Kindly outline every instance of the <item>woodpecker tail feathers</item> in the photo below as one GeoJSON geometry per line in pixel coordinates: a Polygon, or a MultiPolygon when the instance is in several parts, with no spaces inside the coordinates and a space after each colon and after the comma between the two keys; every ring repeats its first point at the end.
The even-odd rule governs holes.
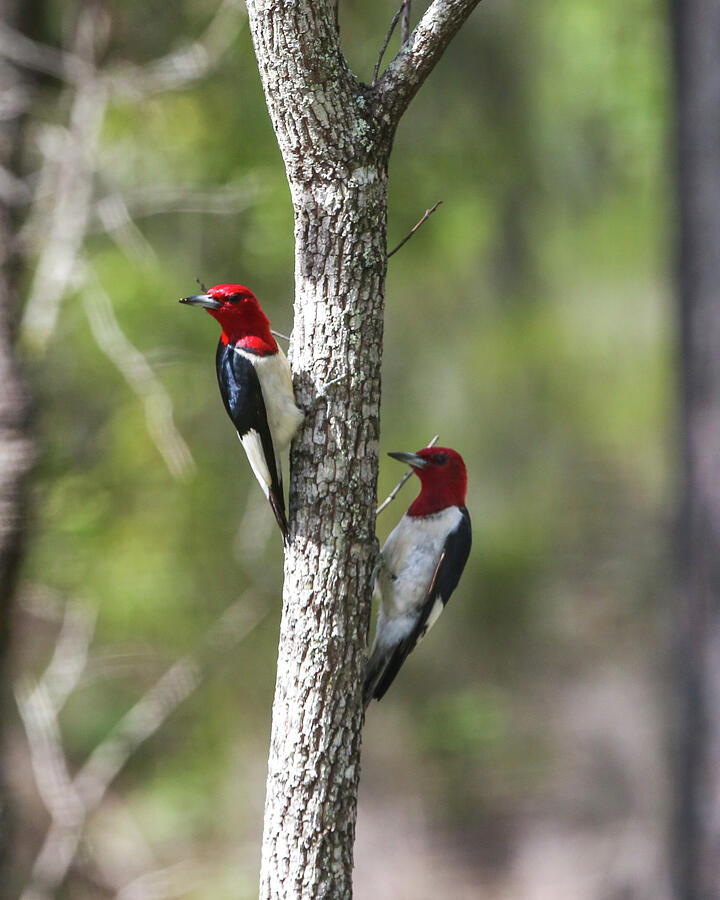
{"type": "Polygon", "coordinates": [[[376,695],[376,689],[382,677],[389,658],[392,653],[392,648],[382,648],[376,647],[372,653],[366,664],[365,677],[363,691],[363,705],[366,710],[371,701],[376,695]]]}
{"type": "Polygon", "coordinates": [[[271,488],[268,493],[268,498],[278,525],[281,531],[284,545],[288,543],[288,525],[284,505],[282,491],[282,482],[280,482],[280,494],[277,496],[271,488]]]}
{"type": "Polygon", "coordinates": [[[417,628],[408,636],[395,645],[387,647],[376,646],[367,662],[363,694],[364,708],[366,709],[372,699],[380,700],[388,690],[406,659],[417,643],[418,637],[417,628]]]}

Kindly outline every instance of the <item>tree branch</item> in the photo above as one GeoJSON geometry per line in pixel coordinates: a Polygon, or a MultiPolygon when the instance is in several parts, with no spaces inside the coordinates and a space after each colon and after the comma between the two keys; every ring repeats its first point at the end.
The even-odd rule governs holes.
{"type": "Polygon", "coordinates": [[[265,811],[260,893],[262,900],[326,898],[351,900],[352,874],[362,716],[361,691],[370,608],[370,584],[377,553],[375,535],[383,317],[387,251],[387,176],[393,133],[401,114],[444,47],[479,0],[436,2],[375,87],[360,84],[341,53],[331,3],[314,0],[247,0],[248,16],[264,92],[283,159],[293,201],[295,245],[295,311],[291,355],[297,400],[309,411],[290,449],[290,538],[285,549],[285,579],[265,811]],[[313,402],[337,376],[340,359],[343,385],[332,394],[332,404],[313,402]]]}
{"type": "Polygon", "coordinates": [[[93,273],[93,284],[84,297],[84,308],[94,337],[100,349],[113,362],[144,406],[148,432],[173,477],[181,479],[191,473],[195,467],[192,455],[186,443],[175,426],[172,400],[145,357],[128,339],[121,329],[115,317],[111,299],[103,289],[98,277],[93,273]]]}
{"type": "Polygon", "coordinates": [[[391,39],[392,35],[399,20],[406,8],[408,0],[403,0],[403,2],[398,10],[393,17],[388,28],[385,38],[379,52],[378,58],[375,65],[373,73],[372,83],[373,87],[377,82],[379,71],[384,54],[391,39]]]}
{"type": "Polygon", "coordinates": [[[193,891],[203,892],[211,882],[212,872],[209,866],[191,859],[187,859],[143,874],[123,886],[116,894],[116,900],[163,900],[182,897],[193,891]]]}
{"type": "MultiPolygon", "coordinates": [[[[121,98],[135,100],[155,93],[180,89],[204,77],[215,68],[235,39],[244,18],[244,8],[240,0],[223,0],[203,34],[194,42],[180,47],[144,66],[130,65],[116,66],[101,74],[107,88],[121,98]]],[[[61,50],[35,41],[5,23],[0,22],[0,55],[24,68],[49,75],[69,85],[80,88],[86,80],[96,77],[94,67],[78,52],[61,50]]]]}
{"type": "Polygon", "coordinates": [[[226,609],[205,634],[195,653],[187,655],[173,664],[123,717],[107,738],[98,745],[71,782],[61,742],[59,727],[46,680],[48,669],[33,690],[23,684],[16,689],[16,696],[30,746],[34,775],[43,800],[51,814],[52,820],[32,869],[31,882],[22,893],[21,900],[51,900],[66,877],[78,850],[87,818],[99,805],[114,779],[137,749],[159,730],[173,712],[200,683],[227,651],[237,646],[265,617],[267,611],[248,606],[250,591],[246,591],[239,600],[226,609]]]}
{"type": "Polygon", "coordinates": [[[97,615],[97,608],[78,600],[67,600],[62,623],[53,654],[42,678],[55,714],[58,715],[70,695],[76,688],[87,665],[89,648],[94,632],[97,615]]]}
{"type": "Polygon", "coordinates": [[[86,61],[86,74],[73,94],[69,128],[63,137],[59,160],[46,156],[41,179],[50,190],[53,201],[51,209],[42,219],[44,231],[40,236],[42,248],[20,325],[21,335],[32,345],[44,352],[55,329],[62,302],[75,278],[77,263],[85,237],[89,218],[97,149],[108,100],[102,80],[94,66],[95,37],[99,27],[98,15],[86,11],[79,20],[75,40],[75,54],[86,61]]]}
{"type": "Polygon", "coordinates": [[[92,73],[92,67],[82,58],[71,52],[63,51],[51,46],[40,44],[6,23],[0,22],[0,55],[21,67],[48,75],[70,84],[78,85],[92,73]]]}
{"type": "Polygon", "coordinates": [[[145,66],[124,66],[108,72],[106,77],[113,93],[132,101],[157,93],[183,89],[190,83],[200,80],[216,67],[236,38],[245,17],[244,5],[238,0],[223,0],[205,31],[195,42],[179,48],[145,66]]]}
{"type": "Polygon", "coordinates": [[[135,219],[180,212],[220,215],[235,215],[248,209],[260,197],[261,187],[255,179],[246,178],[241,182],[231,182],[226,184],[205,186],[187,185],[146,185],[108,194],[96,201],[92,209],[91,231],[108,231],[126,223],[126,214],[135,219]],[[121,213],[119,203],[124,207],[121,213]]]}
{"type": "Polygon", "coordinates": [[[404,0],[402,8],[401,37],[401,44],[405,43],[409,37],[410,31],[411,0],[404,0]]]}
{"type": "Polygon", "coordinates": [[[451,40],[481,0],[434,0],[415,29],[386,69],[377,85],[377,93],[380,109],[392,124],[396,124],[407,107],[442,55],[451,40]]]}

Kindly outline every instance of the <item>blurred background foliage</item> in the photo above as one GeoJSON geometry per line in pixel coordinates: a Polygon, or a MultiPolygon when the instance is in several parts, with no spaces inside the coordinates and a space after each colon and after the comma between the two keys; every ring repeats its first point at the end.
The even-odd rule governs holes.
{"type": "MultiPolygon", "coordinates": [[[[387,698],[369,711],[364,743],[357,854],[358,900],[453,898],[661,898],[666,895],[664,834],[667,794],[661,709],[674,457],[673,316],[670,300],[668,119],[669,55],[665,4],[652,0],[485,0],[459,35],[401,123],[390,166],[389,244],[393,246],[436,199],[444,204],[388,265],[381,451],[416,450],[437,433],[467,460],[474,547],[464,578],[442,622],[406,666],[387,698]]],[[[241,598],[259,621],[126,764],[87,826],[84,848],[59,898],[115,896],[121,885],[166,866],[180,884],[175,893],[121,896],[255,897],[282,578],[281,544],[221,406],[213,370],[217,323],[176,303],[196,282],[242,281],[255,291],[277,330],[292,329],[293,222],[283,167],[266,110],[243,12],[236,38],[207,77],[180,90],[111,100],[101,130],[93,189],[97,198],[123,192],[140,200],[165,187],[210,191],[225,186],[235,205],[228,215],[210,214],[201,200],[136,218],[135,254],[102,229],[87,235],[83,255],[110,300],[121,330],[149,363],[174,405],[174,423],[194,458],[172,474],[146,426],[146,410],[93,335],[87,288],[68,292],[46,351],[23,334],[40,455],[34,479],[31,533],[17,618],[14,670],[18,678],[42,671],[57,639],[56,612],[69,597],[98,610],[88,669],[60,717],[63,740],[74,770],[173,661],[191,652],[226,608],[241,598]]],[[[200,35],[217,10],[218,0],[109,2],[103,66],[143,65],[200,35]]],[[[368,81],[394,5],[383,0],[340,0],[341,38],[353,70],[368,81]]],[[[19,722],[12,736],[13,784],[19,809],[17,880],[23,884],[46,829],[19,722]]],[[[38,170],[43,135],[67,124],[71,93],[48,76],[38,83],[23,163],[26,174],[38,170]]],[[[56,47],[71,39],[79,5],[51,0],[32,36],[56,47]]],[[[414,494],[412,482],[377,522],[382,542],[414,494]]],[[[403,472],[383,455],[379,492],[384,497],[403,472]]]]}

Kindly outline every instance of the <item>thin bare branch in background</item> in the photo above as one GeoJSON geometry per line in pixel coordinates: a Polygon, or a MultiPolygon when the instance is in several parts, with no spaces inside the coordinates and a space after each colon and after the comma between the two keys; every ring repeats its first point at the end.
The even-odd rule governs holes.
{"type": "Polygon", "coordinates": [[[112,302],[95,276],[83,297],[85,311],[97,344],[106,356],[113,362],[144,406],[148,431],[170,472],[176,478],[186,477],[194,468],[195,464],[191,452],[174,424],[172,399],[141,352],[131,343],[122,331],[115,316],[112,302]]]}
{"type": "Polygon", "coordinates": [[[245,506],[237,527],[233,541],[233,556],[252,574],[254,580],[274,577],[264,562],[263,552],[274,529],[274,523],[271,516],[266,515],[267,503],[263,493],[255,490],[248,490],[245,506]]]}
{"type": "MultiPolygon", "coordinates": [[[[38,44],[6,26],[0,26],[0,53],[20,64],[53,75],[68,84],[73,94],[70,124],[61,141],[51,141],[53,153],[47,153],[39,179],[43,189],[38,199],[52,198],[52,207],[45,213],[31,211],[26,232],[33,233],[35,246],[42,247],[21,324],[21,335],[28,344],[44,351],[55,329],[62,301],[75,282],[74,277],[82,246],[90,227],[91,211],[106,216],[105,227],[131,257],[148,261],[152,252],[132,220],[131,208],[121,223],[113,221],[112,212],[117,216],[121,207],[118,201],[110,211],[107,206],[93,207],[92,195],[98,166],[97,151],[108,102],[111,96],[127,100],[180,88],[207,75],[218,64],[237,35],[246,15],[241,0],[223,0],[203,35],[197,42],[175,51],[146,66],[125,67],[105,72],[95,68],[95,46],[108,20],[95,7],[84,10],[79,17],[75,45],[71,54],[38,44]]],[[[203,192],[190,200],[187,209],[211,207],[209,211],[223,213],[235,211],[241,201],[220,197],[218,193],[203,192]]],[[[179,190],[171,200],[180,208],[189,198],[179,190]]],[[[169,197],[156,196],[155,201],[168,205],[169,197]]]]}
{"type": "Polygon", "coordinates": [[[0,55],[19,66],[29,70],[52,76],[61,81],[77,86],[92,73],[93,69],[86,60],[73,53],[36,42],[21,32],[0,21],[0,55]]]}
{"type": "Polygon", "coordinates": [[[16,686],[15,697],[28,740],[32,769],[39,794],[52,819],[64,828],[75,826],[83,817],[83,804],[74,789],[63,750],[57,716],[46,680],[42,679],[31,689],[29,680],[23,680],[16,686]]]}
{"type": "Polygon", "coordinates": [[[132,218],[124,199],[121,194],[115,194],[105,198],[96,205],[97,216],[102,225],[104,230],[113,240],[121,251],[131,260],[140,265],[147,265],[157,261],[157,255],[154,250],[132,218]]]}
{"type": "Polygon", "coordinates": [[[405,44],[408,39],[410,31],[411,0],[404,0],[402,7],[401,36],[401,44],[405,44]]]}
{"type": "MultiPolygon", "coordinates": [[[[95,202],[94,191],[99,165],[98,148],[110,94],[129,99],[179,87],[205,76],[220,60],[234,40],[246,16],[241,0],[223,0],[200,39],[145,66],[104,72],[94,67],[98,45],[107,37],[108,19],[95,7],[83,10],[79,16],[72,52],[68,53],[35,43],[4,25],[0,27],[0,52],[22,65],[54,75],[70,85],[71,107],[69,128],[47,127],[40,134],[39,145],[44,161],[36,180],[34,202],[19,240],[26,251],[38,250],[39,255],[19,331],[26,343],[44,352],[56,328],[62,302],[69,291],[81,287],[85,278],[83,244],[97,222],[133,262],[148,266],[157,257],[133,218],[180,210],[230,214],[246,209],[258,193],[254,183],[202,189],[170,185],[109,195],[95,202]]],[[[110,299],[97,283],[92,297],[84,296],[85,308],[95,339],[143,403],[149,433],[173,477],[183,477],[195,468],[190,450],[174,425],[171,399],[146,360],[120,330],[110,299]]],[[[28,201],[21,183],[0,178],[0,192],[28,201]]]]}
{"type": "MultiPolygon", "coordinates": [[[[0,194],[7,203],[30,205],[23,230],[16,243],[26,255],[38,258],[21,325],[21,337],[40,351],[46,349],[56,329],[63,300],[71,290],[82,289],[85,310],[94,338],[144,405],[148,430],[171,473],[179,478],[195,467],[190,451],[174,425],[171,399],[146,359],[121,331],[110,300],[93,272],[87,268],[82,247],[92,230],[104,230],[130,258],[142,265],[154,261],[155,253],[135,223],[135,218],[182,210],[226,214],[239,213],[257,198],[257,187],[249,178],[239,186],[157,186],[96,198],[103,162],[98,151],[108,105],[181,88],[206,76],[220,61],[234,41],[246,17],[242,0],[222,0],[201,38],[145,66],[96,67],[108,36],[110,21],[100,3],[82,7],[67,51],[44,46],[0,22],[0,55],[22,67],[54,76],[65,88],[57,106],[69,109],[67,129],[52,124],[35,129],[43,163],[33,176],[21,180],[4,169],[0,170],[0,194]]],[[[247,595],[230,608],[207,633],[196,652],[174,663],[93,752],[72,780],[62,744],[58,715],[73,690],[96,674],[88,659],[95,621],[95,611],[77,602],[61,603],[56,596],[40,597],[33,590],[29,610],[61,625],[52,659],[36,685],[20,680],[15,695],[30,747],[31,764],[38,791],[52,819],[33,866],[30,882],[22,894],[23,900],[50,900],[65,880],[77,856],[88,816],[101,802],[114,778],[141,744],[159,730],[172,712],[201,682],[214,662],[245,637],[262,616],[248,607],[247,595]]],[[[191,879],[191,868],[179,866],[146,877],[121,889],[124,897],[174,896],[175,888],[191,879]]],[[[0,99],[0,118],[29,101],[28,93],[6,91],[0,99]]]]}
{"type": "Polygon", "coordinates": [[[403,0],[403,2],[398,10],[393,17],[388,28],[385,38],[381,46],[377,60],[373,72],[372,82],[373,87],[377,83],[379,72],[383,57],[386,51],[396,26],[400,18],[404,11],[407,0],[403,0]]]}
{"type": "Polygon", "coordinates": [[[20,206],[29,203],[32,197],[32,192],[28,184],[24,179],[20,178],[5,167],[0,167],[0,201],[10,206],[20,206]]]}
{"type": "Polygon", "coordinates": [[[25,582],[19,589],[17,600],[18,604],[28,615],[46,622],[62,623],[66,615],[67,607],[66,597],[58,590],[47,585],[33,582],[25,582]]]}
{"type": "Polygon", "coordinates": [[[55,647],[53,655],[46,669],[42,679],[45,684],[56,716],[60,712],[71,693],[75,690],[87,665],[89,648],[93,637],[97,615],[97,608],[82,601],[69,600],[66,605],[60,632],[55,647]]]}
{"type": "Polygon", "coordinates": [[[153,873],[162,867],[163,863],[150,840],[138,823],[135,808],[125,800],[121,789],[107,795],[101,807],[96,811],[88,825],[87,853],[83,853],[83,857],[74,859],[69,878],[75,874],[79,866],[83,867],[85,877],[94,877],[100,880],[106,892],[113,897],[120,891],[147,873],[153,873]]]}
{"type": "Polygon", "coordinates": [[[114,227],[112,213],[108,216],[107,206],[111,212],[118,198],[123,202],[129,216],[133,219],[137,219],[156,215],[181,212],[221,215],[235,215],[248,209],[259,197],[260,189],[256,179],[246,178],[240,183],[217,186],[171,185],[151,185],[129,189],[120,193],[107,195],[96,202],[93,207],[93,220],[91,230],[110,230],[114,227]]]}
{"type": "Polygon", "coordinates": [[[27,342],[41,350],[45,349],[55,329],[62,301],[73,281],[88,226],[94,178],[96,152],[107,106],[107,93],[94,66],[96,37],[100,27],[100,16],[94,8],[83,8],[79,18],[74,52],[85,61],[84,77],[78,82],[73,95],[69,127],[64,138],[59,160],[47,158],[45,164],[48,168],[46,179],[52,181],[49,193],[55,200],[47,221],[47,227],[40,237],[43,248],[35,272],[20,327],[21,335],[27,342]]]}
{"type": "Polygon", "coordinates": [[[21,900],[51,900],[69,872],[81,841],[87,818],[101,803],[111,783],[139,746],[159,730],[175,709],[197,688],[212,667],[231,649],[235,648],[265,617],[267,611],[251,606],[251,592],[247,591],[219,617],[206,633],[194,654],[190,654],[173,664],[126,714],[111,733],[91,754],[71,782],[61,742],[59,726],[46,679],[51,671],[50,666],[33,689],[21,684],[16,691],[21,717],[25,726],[38,790],[52,818],[47,834],[33,866],[31,881],[21,896],[21,900]]]}
{"type": "Polygon", "coordinates": [[[391,251],[387,255],[388,260],[392,256],[406,244],[415,233],[424,223],[437,209],[441,205],[443,201],[441,200],[435,203],[430,209],[426,209],[425,213],[417,223],[413,227],[403,240],[391,251]]]}
{"type": "Polygon", "coordinates": [[[134,101],[150,94],[180,89],[207,76],[233,44],[246,17],[245,7],[241,0],[223,0],[211,22],[198,41],[176,50],[145,66],[137,67],[124,66],[108,73],[108,79],[111,90],[120,97],[134,101]]]}
{"type": "Polygon", "coordinates": [[[193,891],[202,891],[203,886],[207,884],[211,874],[206,866],[193,860],[185,860],[170,866],[144,874],[123,887],[116,895],[116,900],[162,900],[184,896],[193,891]]]}
{"type": "MultiPolygon", "coordinates": [[[[404,485],[412,475],[412,469],[409,469],[384,501],[380,504],[376,510],[376,516],[380,514],[395,498],[404,485]]],[[[435,445],[440,435],[435,435],[427,446],[429,448],[435,445]]]]}
{"type": "MultiPolygon", "coordinates": [[[[237,0],[223,0],[210,23],[198,41],[178,49],[144,66],[119,65],[99,74],[93,64],[76,48],[69,51],[40,43],[0,21],[0,55],[21,67],[48,75],[79,89],[88,81],[101,76],[107,89],[121,98],[132,101],[154,93],[179,89],[206,76],[218,63],[234,41],[245,18],[244,4],[237,0]]],[[[85,10],[84,14],[97,15],[92,11],[85,10]]]]}

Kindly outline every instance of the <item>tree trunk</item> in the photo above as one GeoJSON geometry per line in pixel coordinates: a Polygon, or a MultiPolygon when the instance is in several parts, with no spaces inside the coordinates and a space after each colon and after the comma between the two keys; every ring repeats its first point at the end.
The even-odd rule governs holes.
{"type": "MultiPolygon", "coordinates": [[[[28,396],[15,359],[14,343],[17,303],[15,288],[17,260],[13,253],[14,237],[12,199],[18,189],[13,183],[21,136],[21,121],[28,99],[28,87],[20,73],[10,64],[0,60],[0,93],[14,107],[0,118],[0,170],[8,173],[0,200],[0,668],[1,697],[0,742],[4,729],[4,717],[11,706],[6,677],[10,608],[17,577],[23,542],[25,511],[25,487],[27,475],[32,462],[32,449],[27,426],[28,396]]],[[[0,885],[8,886],[10,823],[7,793],[3,783],[0,787],[0,885]]],[[[0,21],[17,25],[18,4],[9,0],[0,0],[0,21]]]]}
{"type": "Polygon", "coordinates": [[[678,193],[680,216],[679,253],[679,291],[682,347],[684,492],[680,532],[682,589],[680,653],[681,697],[678,810],[674,835],[676,870],[676,896],[685,900],[720,898],[720,649],[720,51],[720,6],[716,0],[673,0],[677,86],[678,193]]]}
{"type": "MultiPolygon", "coordinates": [[[[368,122],[360,91],[337,52],[329,59],[307,62],[318,65],[311,94],[296,73],[271,69],[263,72],[272,119],[286,160],[295,216],[296,274],[295,318],[291,354],[299,403],[312,409],[292,450],[290,497],[291,540],[286,553],[283,612],[269,764],[260,897],[350,897],[362,706],[359,692],[370,606],[369,586],[375,551],[374,525],[379,427],[380,376],[386,251],[387,141],[379,147],[377,126],[368,122]]],[[[299,22],[294,28],[274,31],[275,40],[287,38],[284,55],[291,65],[303,61],[300,39],[313,43],[299,22]]],[[[265,9],[265,17],[250,15],[259,59],[270,57],[271,12],[265,9]]],[[[326,30],[333,28],[329,7],[320,4],[315,27],[326,30]]]]}
{"type": "Polygon", "coordinates": [[[298,400],[309,412],[291,451],[290,542],[286,552],[283,609],[267,788],[260,895],[263,900],[293,898],[350,898],[362,719],[361,687],[370,608],[370,580],[376,552],[375,519],[386,245],[387,167],[394,131],[401,114],[477,0],[436,0],[376,86],[361,84],[350,71],[340,49],[333,7],[325,0],[247,0],[248,16],[268,106],[286,167],[295,216],[295,317],[291,353],[298,400]]]}
{"type": "Polygon", "coordinates": [[[297,294],[292,356],[300,403],[307,404],[324,391],[323,383],[344,375],[317,404],[293,450],[290,498],[292,538],[285,560],[284,600],[268,779],[261,897],[350,897],[362,706],[359,693],[370,607],[369,583],[375,555],[374,514],[378,460],[380,373],[385,269],[386,174],[384,168],[365,168],[358,184],[327,183],[295,200],[297,294]]]}

